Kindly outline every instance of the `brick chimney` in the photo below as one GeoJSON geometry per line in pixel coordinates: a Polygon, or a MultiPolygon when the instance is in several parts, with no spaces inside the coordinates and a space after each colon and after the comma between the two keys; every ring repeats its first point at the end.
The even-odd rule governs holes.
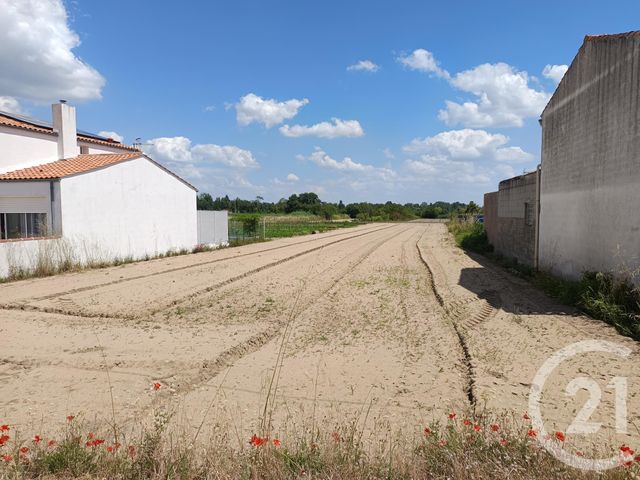
{"type": "Polygon", "coordinates": [[[67,104],[65,100],[60,100],[60,102],[52,105],[53,130],[58,133],[58,158],[61,159],[76,157],[80,152],[77,142],[76,115],[75,108],[67,104]]]}

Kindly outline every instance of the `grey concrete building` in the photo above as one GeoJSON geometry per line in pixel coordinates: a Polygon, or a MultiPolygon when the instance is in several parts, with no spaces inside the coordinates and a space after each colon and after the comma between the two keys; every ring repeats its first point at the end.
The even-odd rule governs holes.
{"type": "Polygon", "coordinates": [[[578,278],[584,270],[607,271],[623,274],[638,267],[640,260],[640,31],[621,34],[587,36],[572,63],[541,116],[542,136],[542,173],[540,191],[539,245],[539,268],[569,278],[578,278]]]}
{"type": "Polygon", "coordinates": [[[497,192],[487,193],[484,197],[484,215],[485,227],[489,241],[494,247],[496,252],[529,266],[533,266],[535,261],[536,233],[536,216],[538,173],[534,172],[501,181],[497,192]]]}

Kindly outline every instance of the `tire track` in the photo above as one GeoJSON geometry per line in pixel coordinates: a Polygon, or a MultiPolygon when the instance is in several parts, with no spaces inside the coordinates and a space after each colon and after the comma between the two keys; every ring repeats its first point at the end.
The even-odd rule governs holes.
{"type": "MultiPolygon", "coordinates": [[[[83,318],[95,318],[125,320],[133,320],[154,315],[164,310],[184,303],[194,298],[230,284],[265,270],[333,245],[342,242],[396,227],[398,225],[390,225],[385,227],[371,230],[347,237],[334,240],[330,242],[263,265],[191,293],[187,295],[155,309],[147,311],[142,315],[129,314],[123,314],[115,315],[107,313],[97,312],[79,312],[63,308],[49,307],[41,307],[24,303],[0,304],[0,309],[5,310],[13,310],[36,311],[43,313],[57,314],[83,318]]],[[[139,277],[141,278],[147,278],[158,275],[163,274],[168,272],[160,272],[139,277]]],[[[237,256],[224,259],[219,259],[220,261],[229,259],[238,258],[237,256]]],[[[254,251],[250,254],[244,254],[244,256],[253,255],[254,251]]],[[[106,286],[106,284],[98,287],[99,288],[106,286]]],[[[120,280],[114,283],[122,283],[120,280]]],[[[275,248],[284,248],[284,246],[275,248]]]]}
{"type": "MultiPolygon", "coordinates": [[[[274,323],[272,328],[265,330],[234,346],[229,348],[218,355],[213,359],[204,361],[200,370],[197,374],[180,381],[179,385],[173,388],[173,393],[184,395],[190,393],[209,381],[219,374],[226,368],[231,366],[243,358],[257,351],[282,334],[288,323],[274,323]]],[[[395,232],[376,242],[355,260],[345,267],[343,271],[315,296],[306,300],[303,305],[289,317],[289,322],[294,322],[315,304],[317,300],[325,296],[330,292],[349,274],[357,267],[365,261],[377,250],[396,236],[405,232],[413,227],[408,227],[397,233],[395,232]]],[[[301,288],[305,291],[307,282],[303,281],[301,288]]]]}
{"type": "MultiPolygon", "coordinates": [[[[459,324],[460,318],[451,314],[451,308],[445,299],[436,283],[432,268],[420,247],[420,242],[426,232],[426,228],[422,235],[416,243],[416,248],[420,258],[429,273],[429,284],[437,300],[445,315],[450,321],[463,353],[462,362],[466,371],[466,381],[465,392],[469,403],[474,414],[477,402],[477,397],[475,391],[475,368],[466,337],[462,327],[459,324]]],[[[449,296],[453,295],[449,290],[449,296]]]]}
{"type": "MultiPolygon", "coordinates": [[[[90,286],[80,287],[66,291],[54,293],[38,297],[30,297],[24,301],[41,301],[63,296],[97,289],[141,279],[168,274],[200,267],[208,265],[264,253],[272,251],[308,243],[320,241],[338,236],[348,235],[353,232],[347,231],[321,237],[316,237],[311,239],[264,249],[258,251],[243,253],[227,257],[201,262],[195,264],[172,268],[152,273],[139,275],[90,286]]],[[[373,227],[365,230],[365,233],[373,233],[390,227],[389,226],[380,228],[373,227]]]]}
{"type": "MultiPolygon", "coordinates": [[[[336,267],[335,266],[352,257],[353,253],[347,253],[341,257],[322,269],[314,273],[309,279],[314,279],[320,277],[328,271],[336,267]]],[[[238,289],[243,287],[239,287],[221,293],[213,298],[218,301],[220,301],[238,293],[238,289]]],[[[183,313],[196,311],[203,306],[201,302],[193,302],[187,307],[182,307],[183,313]]],[[[166,310],[162,311],[165,315],[171,313],[166,310]]]]}

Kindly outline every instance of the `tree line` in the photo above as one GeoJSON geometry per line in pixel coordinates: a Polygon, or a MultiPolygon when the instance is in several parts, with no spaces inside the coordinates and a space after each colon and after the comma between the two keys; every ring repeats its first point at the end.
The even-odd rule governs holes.
{"type": "Polygon", "coordinates": [[[470,214],[481,213],[481,208],[472,201],[467,204],[459,202],[408,203],[400,204],[391,202],[381,203],[363,202],[344,204],[341,199],[338,203],[326,202],[322,201],[317,194],[310,192],[293,194],[287,198],[283,198],[276,202],[266,202],[260,195],[253,200],[236,198],[231,200],[228,195],[213,199],[209,193],[200,193],[197,198],[197,209],[202,210],[227,210],[232,213],[279,214],[303,213],[316,215],[329,219],[339,215],[347,215],[352,218],[367,221],[406,220],[417,218],[448,218],[453,215],[465,213],[470,214]]]}

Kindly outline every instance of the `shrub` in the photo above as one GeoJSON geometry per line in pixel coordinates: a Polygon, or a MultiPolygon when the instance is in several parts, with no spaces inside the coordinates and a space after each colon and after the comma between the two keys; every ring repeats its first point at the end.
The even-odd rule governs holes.
{"type": "Polygon", "coordinates": [[[470,221],[455,219],[449,222],[449,231],[453,234],[456,244],[461,248],[479,253],[488,253],[493,251],[493,246],[489,244],[487,236],[483,224],[479,223],[475,223],[470,221]]]}

